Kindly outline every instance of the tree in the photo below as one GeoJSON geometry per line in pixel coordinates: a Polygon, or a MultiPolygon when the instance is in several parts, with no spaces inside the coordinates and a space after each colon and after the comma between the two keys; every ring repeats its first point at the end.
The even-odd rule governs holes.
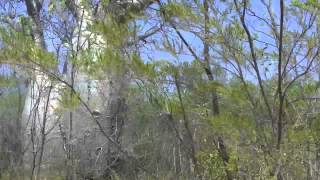
{"type": "Polygon", "coordinates": [[[148,1],[82,1],[78,0],[56,1],[26,0],[1,2],[0,13],[0,63],[8,67],[2,80],[0,105],[14,104],[1,112],[0,123],[0,174],[5,178],[28,178],[32,179],[53,178],[76,179],[312,179],[318,177],[319,163],[319,143],[318,82],[319,56],[318,17],[319,5],[318,1],[251,1],[247,0],[235,1],[148,1]],[[24,83],[28,84],[27,90],[22,88],[24,83]]]}

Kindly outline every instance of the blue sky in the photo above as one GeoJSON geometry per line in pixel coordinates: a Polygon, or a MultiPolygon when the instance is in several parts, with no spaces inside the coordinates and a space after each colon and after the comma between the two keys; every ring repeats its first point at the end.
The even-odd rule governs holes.
{"type": "MultiPolygon", "coordinates": [[[[186,61],[190,62],[190,61],[195,60],[185,48],[184,53],[175,56],[165,51],[160,50],[155,48],[151,45],[147,45],[147,46],[141,49],[141,54],[142,58],[146,61],[155,60],[168,60],[177,63],[186,61]]],[[[264,34],[265,33],[270,34],[268,29],[266,25],[263,25],[263,21],[258,21],[257,19],[252,17],[247,17],[246,21],[251,31],[258,30],[261,32],[255,31],[255,32],[259,37],[259,41],[255,41],[255,46],[259,48],[263,48],[266,44],[262,42],[264,42],[272,44],[276,46],[275,42],[271,38],[264,34]]],[[[187,32],[181,31],[183,35],[191,45],[200,57],[201,56],[203,47],[201,40],[194,35],[187,32]]],[[[267,12],[260,0],[251,0],[253,10],[259,17],[267,17],[267,12]]],[[[61,43],[56,36],[48,31],[45,34],[48,50],[52,52],[54,51],[54,45],[61,43]]],[[[265,68],[269,68],[269,78],[274,75],[275,69],[274,70],[276,61],[269,61],[264,64],[260,64],[260,68],[263,72],[265,68]]],[[[142,32],[147,30],[154,26],[159,26],[156,21],[151,20],[143,21],[143,20],[137,23],[142,27],[142,32]]],[[[271,8],[275,15],[279,15],[280,8],[279,7],[279,0],[274,0],[271,8]]],[[[23,3],[16,5],[17,13],[22,15],[26,15],[26,9],[23,3]]],[[[297,24],[293,20],[288,23],[288,28],[294,31],[299,31],[297,24]]],[[[248,72],[246,72],[247,79],[253,81],[256,79],[253,75],[248,72]]],[[[156,41],[161,41],[161,34],[158,34],[151,38],[156,41]]],[[[277,51],[274,47],[268,46],[268,52],[277,51]]],[[[168,36],[176,36],[175,32],[171,32],[168,36]]],[[[286,5],[289,7],[290,1],[286,1],[286,5]]],[[[7,69],[7,66],[2,66],[2,69],[7,69]]],[[[44,8],[47,8],[48,4],[47,2],[44,8]]],[[[279,22],[278,17],[275,21],[279,22]]],[[[218,6],[224,7],[220,4],[218,6]]],[[[61,63],[60,64],[60,70],[61,68],[61,63]]],[[[228,68],[231,66],[227,66],[228,68]]]]}

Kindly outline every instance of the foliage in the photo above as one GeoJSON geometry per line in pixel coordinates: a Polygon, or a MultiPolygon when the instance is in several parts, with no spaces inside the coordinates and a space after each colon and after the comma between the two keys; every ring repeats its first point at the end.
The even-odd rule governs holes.
{"type": "MultiPolygon", "coordinates": [[[[25,0],[39,11],[13,10],[20,15],[15,18],[12,9],[22,5],[15,1],[10,4],[5,3],[0,13],[9,17],[0,19],[0,63],[10,65],[10,77],[0,76],[0,177],[9,179],[20,175],[14,165],[22,166],[17,159],[28,159],[25,163],[33,162],[33,169],[27,166],[25,175],[34,178],[37,171],[43,177],[61,179],[64,172],[68,178],[153,179],[312,179],[318,178],[320,145],[319,87],[319,2],[315,0],[299,1],[211,1],[207,0],[199,1],[146,1],[135,3],[108,1],[50,1],[42,6],[39,0],[25,0]],[[38,102],[34,103],[34,117],[38,117],[38,122],[31,117],[21,118],[25,89],[21,89],[26,78],[34,83],[39,72],[48,77],[47,81],[54,87],[58,87],[55,99],[59,102],[59,107],[48,106],[50,110],[63,112],[60,119],[41,117],[38,102]],[[33,127],[28,128],[30,135],[23,135],[31,144],[22,158],[20,135],[26,132],[18,128],[28,119],[33,120],[33,127]],[[40,34],[48,48],[40,47],[37,38],[40,34]],[[44,127],[46,122],[54,124],[52,129],[44,127]],[[42,144],[42,152],[37,150],[42,144]]],[[[39,91],[39,101],[44,98],[47,94],[39,91]]]]}

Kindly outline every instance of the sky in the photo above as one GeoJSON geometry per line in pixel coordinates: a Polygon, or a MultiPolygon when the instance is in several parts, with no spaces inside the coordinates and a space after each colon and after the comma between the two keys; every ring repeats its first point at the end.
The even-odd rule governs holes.
{"type": "MultiPolygon", "coordinates": [[[[160,50],[151,45],[145,45],[141,50],[141,57],[147,62],[153,60],[168,60],[174,63],[189,62],[193,61],[194,59],[187,50],[177,56],[174,56],[166,51],[160,50]]],[[[257,19],[253,17],[247,16],[246,21],[249,26],[250,30],[255,30],[255,34],[259,36],[258,40],[260,41],[255,41],[255,46],[259,48],[264,48],[266,45],[266,43],[276,46],[275,42],[271,38],[263,33],[268,33],[269,30],[265,24],[257,19]]],[[[181,31],[183,36],[185,37],[199,56],[201,56],[203,47],[201,40],[191,33],[181,31]]],[[[260,0],[251,0],[252,8],[256,15],[260,17],[267,17],[267,12],[260,0]]],[[[52,33],[46,31],[45,35],[48,51],[53,52],[55,51],[54,45],[61,43],[56,36],[52,33]]],[[[277,61],[267,61],[259,66],[262,71],[266,70],[267,67],[269,72],[266,72],[267,78],[269,78],[274,75],[276,65],[277,61]]],[[[144,32],[154,26],[159,26],[157,19],[153,20],[151,18],[147,21],[141,20],[136,23],[141,26],[141,31],[144,32]]],[[[11,7],[16,9],[17,14],[25,16],[26,14],[26,9],[24,3],[18,3],[15,7],[11,7]]],[[[280,9],[279,5],[279,1],[274,0],[272,4],[272,12],[278,17],[280,9]]],[[[288,28],[294,31],[299,31],[298,26],[294,21],[288,21],[288,28]]],[[[152,40],[160,42],[162,39],[162,35],[163,34],[159,33],[152,37],[152,40]]],[[[249,72],[246,72],[246,76],[248,80],[255,81],[255,75],[249,72]]],[[[0,71],[8,73],[7,66],[1,66],[0,71]]],[[[267,50],[271,52],[276,50],[273,46],[268,46],[267,50]]],[[[171,32],[168,36],[176,36],[175,32],[171,32]]],[[[60,70],[62,69],[62,65],[64,60],[60,60],[60,70]]],[[[218,3],[217,6],[220,8],[224,8],[223,5],[218,3]]],[[[287,6],[289,6],[290,2],[289,0],[285,1],[287,6]]],[[[45,9],[49,8],[46,0],[45,9]]],[[[231,66],[226,65],[227,69],[231,66]]],[[[157,8],[154,4],[153,8],[157,8]]],[[[4,8],[0,11],[4,12],[4,8]]],[[[245,45],[243,46],[249,48],[249,47],[245,45]]],[[[10,9],[8,5],[7,9],[10,9]]]]}

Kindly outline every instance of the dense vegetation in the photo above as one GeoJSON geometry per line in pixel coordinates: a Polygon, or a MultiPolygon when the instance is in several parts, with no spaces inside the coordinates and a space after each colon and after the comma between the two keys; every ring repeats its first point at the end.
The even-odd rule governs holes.
{"type": "Polygon", "coordinates": [[[320,25],[319,13],[320,3],[316,0],[175,0],[171,1],[157,0],[125,1],[100,0],[2,0],[0,6],[0,179],[206,179],[318,179],[320,171],[320,134],[319,95],[320,81],[319,77],[320,25]]]}

